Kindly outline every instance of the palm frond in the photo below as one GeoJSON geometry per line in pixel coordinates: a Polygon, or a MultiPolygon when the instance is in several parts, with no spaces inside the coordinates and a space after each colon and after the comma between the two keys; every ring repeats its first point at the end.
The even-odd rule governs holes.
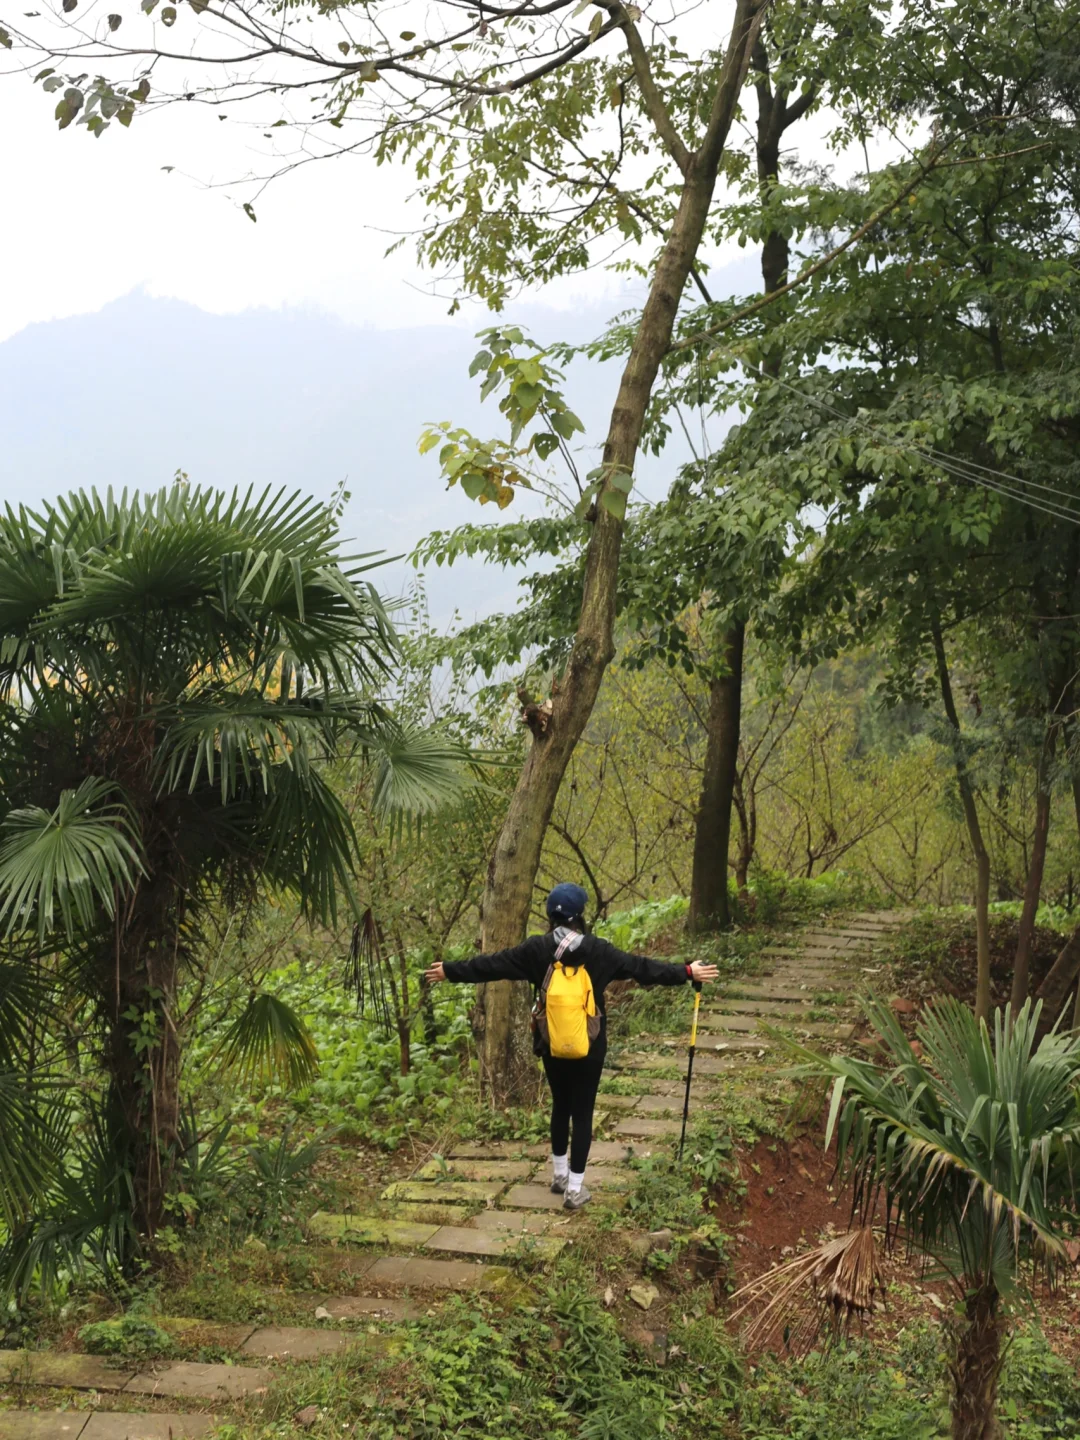
{"type": "Polygon", "coordinates": [[[376,810],[387,816],[395,828],[417,821],[459,798],[471,781],[467,769],[468,753],[462,746],[446,739],[435,731],[403,726],[390,726],[377,738],[375,754],[375,779],[373,797],[376,810]]]}
{"type": "Polygon", "coordinates": [[[64,791],[55,812],[34,805],[10,811],[0,826],[0,924],[6,923],[7,935],[17,928],[28,928],[36,917],[38,936],[43,939],[55,928],[57,910],[68,937],[93,925],[97,906],[112,917],[116,893],[129,890],[143,867],[134,842],[134,831],[124,804],[107,798],[117,792],[111,781],[90,777],[75,790],[64,791]]]}
{"type": "Polygon", "coordinates": [[[743,1336],[750,1349],[780,1339],[786,1349],[800,1355],[812,1347],[826,1322],[834,1334],[847,1332],[855,1320],[865,1320],[873,1311],[876,1297],[883,1292],[884,1284],[878,1250],[871,1225],[863,1225],[777,1266],[735,1292],[731,1300],[741,1303],[731,1317],[738,1320],[750,1310],[756,1311],[743,1336]]]}
{"type": "Polygon", "coordinates": [[[66,1114],[54,1093],[41,1086],[33,1086],[21,1072],[0,1072],[0,1216],[9,1232],[16,1230],[42,1201],[57,1177],[65,1144],[66,1114]]]}
{"type": "Polygon", "coordinates": [[[790,1044],[801,1062],[797,1072],[833,1080],[826,1139],[836,1138],[839,1171],[853,1182],[855,1210],[868,1220],[884,1200],[887,1234],[942,1260],[952,1256],[968,1279],[992,1274],[999,1291],[1010,1288],[1024,1259],[1051,1266],[1062,1261],[1076,1213],[1076,1177],[1080,1170],[1080,1037],[1053,1033],[1038,1040],[1039,1008],[1027,1005],[1014,1017],[998,1010],[989,1028],[955,1000],[945,998],[929,1006],[917,1030],[923,1056],[917,1056],[887,1005],[866,1001],[867,1012],[882,1038],[891,1066],[882,1068],[843,1056],[826,1057],[790,1044]]]}
{"type": "Polygon", "coordinates": [[[46,1196],[12,1227],[0,1251],[0,1298],[22,1300],[34,1287],[45,1294],[55,1291],[64,1276],[89,1276],[113,1285],[129,1275],[140,1246],[133,1217],[135,1198],[126,1140],[114,1102],[109,1098],[102,1107],[91,1105],[77,1129],[72,1129],[65,1140],[63,1163],[52,1178],[46,1196]]]}
{"type": "Polygon", "coordinates": [[[227,1033],[222,1046],[220,1061],[222,1067],[247,1083],[275,1081],[295,1089],[302,1088],[314,1078],[318,1065],[318,1054],[310,1032],[302,1020],[290,1006],[276,997],[265,993],[251,996],[245,1009],[227,1033]]]}

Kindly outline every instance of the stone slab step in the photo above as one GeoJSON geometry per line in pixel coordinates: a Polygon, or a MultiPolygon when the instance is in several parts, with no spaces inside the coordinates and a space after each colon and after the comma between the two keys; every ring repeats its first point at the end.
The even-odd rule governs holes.
{"type": "Polygon", "coordinates": [[[541,1144],[529,1144],[519,1141],[492,1142],[488,1141],[462,1141],[457,1144],[447,1159],[451,1161],[466,1160],[511,1159],[545,1159],[549,1153],[548,1146],[541,1144]]]}
{"type": "Polygon", "coordinates": [[[721,1008],[729,1005],[741,1005],[746,1001],[755,1000],[778,1005],[811,1003],[815,995],[851,994],[846,981],[843,985],[823,986],[801,982],[797,984],[781,985],[744,986],[726,996],[712,1008],[721,1008]]]}
{"type": "MultiPolygon", "coordinates": [[[[674,1054],[659,1052],[637,1052],[631,1055],[622,1057],[620,1064],[626,1068],[654,1070],[671,1069],[676,1070],[681,1067],[681,1058],[674,1054]]],[[[739,1066],[740,1062],[736,1055],[710,1055],[699,1050],[695,1060],[695,1073],[703,1075],[720,1074],[739,1066]]],[[[758,1047],[745,1046],[740,1048],[749,1049],[758,1047]]]]}
{"type": "Polygon", "coordinates": [[[188,1362],[158,1362],[142,1373],[136,1373],[131,1365],[115,1368],[109,1367],[103,1359],[85,1354],[15,1351],[0,1353],[0,1374],[10,1383],[53,1388],[91,1389],[109,1393],[138,1394],[170,1398],[231,1399],[262,1395],[270,1383],[271,1372],[262,1368],[188,1362]]]}
{"type": "Polygon", "coordinates": [[[513,1182],[526,1179],[535,1167],[535,1162],[528,1160],[511,1161],[492,1158],[484,1160],[468,1160],[455,1158],[446,1160],[431,1159],[416,1171],[413,1180],[484,1182],[502,1181],[513,1182]]]}
{"type": "Polygon", "coordinates": [[[600,1094],[597,1098],[597,1107],[609,1111],[616,1110],[627,1111],[635,1109],[639,1102],[641,1096],[631,1096],[600,1094]]]}
{"type": "Polygon", "coordinates": [[[264,1327],[255,1331],[242,1347],[242,1354],[267,1359],[308,1360],[341,1353],[351,1347],[369,1343],[373,1337],[348,1332],[310,1327],[264,1327]]]}
{"type": "Polygon", "coordinates": [[[390,1201],[406,1201],[416,1203],[439,1203],[443,1201],[460,1201],[476,1204],[485,1204],[496,1199],[508,1182],[501,1180],[486,1181],[472,1180],[413,1180],[393,1183],[382,1192],[382,1199],[390,1201]]]}
{"type": "Polygon", "coordinates": [[[159,1362],[146,1371],[135,1375],[124,1388],[125,1395],[141,1394],[149,1397],[230,1400],[263,1395],[273,1379],[273,1371],[247,1366],[185,1362],[164,1363],[159,1362]]]}
{"type": "Polygon", "coordinates": [[[374,1285],[394,1286],[408,1289],[466,1291],[475,1289],[496,1291],[504,1287],[512,1278],[512,1271],[503,1267],[486,1265],[481,1262],[451,1261],[425,1257],[394,1257],[382,1257],[372,1263],[365,1275],[365,1280],[374,1285]]]}
{"type": "Polygon", "coordinates": [[[469,1227],[485,1231],[491,1231],[518,1235],[522,1234],[543,1235],[550,1229],[554,1217],[542,1214],[528,1214],[516,1211],[502,1210],[487,1210],[476,1215],[469,1222],[469,1227]]]}
{"type": "Polygon", "coordinates": [[[682,1123],[677,1119],[645,1118],[628,1118],[618,1128],[618,1134],[636,1138],[646,1138],[663,1137],[678,1133],[682,1123]]]}
{"type": "Polygon", "coordinates": [[[426,1249],[480,1257],[498,1257],[516,1253],[524,1247],[542,1258],[552,1258],[564,1248],[566,1239],[529,1235],[521,1232],[512,1233],[473,1229],[468,1227],[442,1227],[426,1245],[426,1249]]]}
{"type": "Polygon", "coordinates": [[[211,1414],[125,1413],[121,1412],[33,1411],[9,1410],[0,1413],[0,1440],[199,1440],[218,1425],[218,1418],[211,1414]]]}
{"type": "Polygon", "coordinates": [[[800,1003],[782,1002],[775,999],[731,999],[718,1002],[701,1011],[702,1019],[712,1019],[733,1014],[773,1016],[810,1018],[806,1003],[808,996],[802,995],[800,1003]]]}
{"type": "Polygon", "coordinates": [[[355,1244],[381,1244],[405,1247],[419,1247],[434,1235],[439,1226],[408,1221],[398,1221],[375,1216],[333,1214],[319,1211],[310,1218],[308,1232],[321,1240],[335,1238],[355,1244]]]}
{"type": "Polygon", "coordinates": [[[15,1384],[120,1392],[135,1374],[135,1366],[125,1363],[119,1366],[110,1366],[103,1358],[85,1354],[19,1350],[0,1351],[0,1379],[15,1384]]]}
{"type": "MultiPolygon", "coordinates": [[[[842,1039],[851,1034],[854,1024],[838,1025],[822,1021],[792,1020],[783,1023],[763,1017],[743,1016],[729,1016],[711,1023],[707,1028],[699,1028],[699,1044],[703,1038],[711,1044],[714,1037],[746,1035],[756,1035],[761,1024],[771,1024],[782,1031],[831,1039],[842,1039]]],[[[768,1036],[761,1035],[762,1043],[769,1044],[768,1036]]]]}
{"type": "Polygon", "coordinates": [[[677,1088],[673,1088],[671,1092],[667,1094],[656,1093],[643,1096],[638,1107],[638,1112],[643,1115],[652,1114],[664,1114],[676,1112],[680,1107],[677,1088]]]}
{"type": "Polygon", "coordinates": [[[421,1223],[440,1225],[464,1223],[473,1212],[474,1207],[466,1204],[436,1203],[398,1201],[393,1203],[393,1218],[421,1223]]]}
{"type": "Polygon", "coordinates": [[[346,1320],[359,1319],[403,1321],[417,1318],[424,1313],[422,1308],[402,1298],[379,1296],[336,1296],[320,1300],[321,1307],[326,1309],[332,1318],[346,1320]]]}

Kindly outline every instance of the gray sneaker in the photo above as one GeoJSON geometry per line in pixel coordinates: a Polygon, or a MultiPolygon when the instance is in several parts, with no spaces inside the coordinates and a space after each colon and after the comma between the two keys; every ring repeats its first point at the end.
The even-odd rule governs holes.
{"type": "Polygon", "coordinates": [[[587,1188],[583,1185],[579,1190],[566,1193],[563,1208],[573,1211],[581,1208],[590,1201],[591,1195],[587,1188]]]}
{"type": "Polygon", "coordinates": [[[568,1181],[567,1177],[563,1176],[559,1177],[555,1177],[552,1182],[550,1188],[551,1192],[555,1194],[565,1194],[567,1189],[568,1181]]]}

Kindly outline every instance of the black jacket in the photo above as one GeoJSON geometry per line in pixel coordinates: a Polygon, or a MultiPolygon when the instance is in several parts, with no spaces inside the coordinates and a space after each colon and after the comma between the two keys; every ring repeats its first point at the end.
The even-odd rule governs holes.
{"type": "MultiPolygon", "coordinates": [[[[671,964],[620,951],[608,942],[592,935],[583,935],[579,944],[565,957],[568,964],[583,964],[592,981],[598,1012],[605,1017],[604,989],[615,980],[635,980],[642,985],[680,985],[689,982],[686,964],[671,964]]],[[[532,935],[519,946],[479,956],[471,960],[444,963],[444,973],[447,980],[458,983],[481,983],[498,980],[524,980],[539,989],[554,958],[557,943],[554,934],[532,935]]]]}

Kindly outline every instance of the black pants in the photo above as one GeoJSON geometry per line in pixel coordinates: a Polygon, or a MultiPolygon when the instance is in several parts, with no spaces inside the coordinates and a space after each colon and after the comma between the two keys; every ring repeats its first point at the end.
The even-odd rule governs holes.
{"type": "Polygon", "coordinates": [[[603,1028],[586,1057],[578,1060],[557,1059],[545,1054],[543,1064],[553,1099],[550,1129],[552,1154],[559,1156],[566,1154],[572,1131],[569,1169],[579,1175],[585,1170],[591,1144],[594,1107],[606,1053],[606,1034],[603,1028]]]}

